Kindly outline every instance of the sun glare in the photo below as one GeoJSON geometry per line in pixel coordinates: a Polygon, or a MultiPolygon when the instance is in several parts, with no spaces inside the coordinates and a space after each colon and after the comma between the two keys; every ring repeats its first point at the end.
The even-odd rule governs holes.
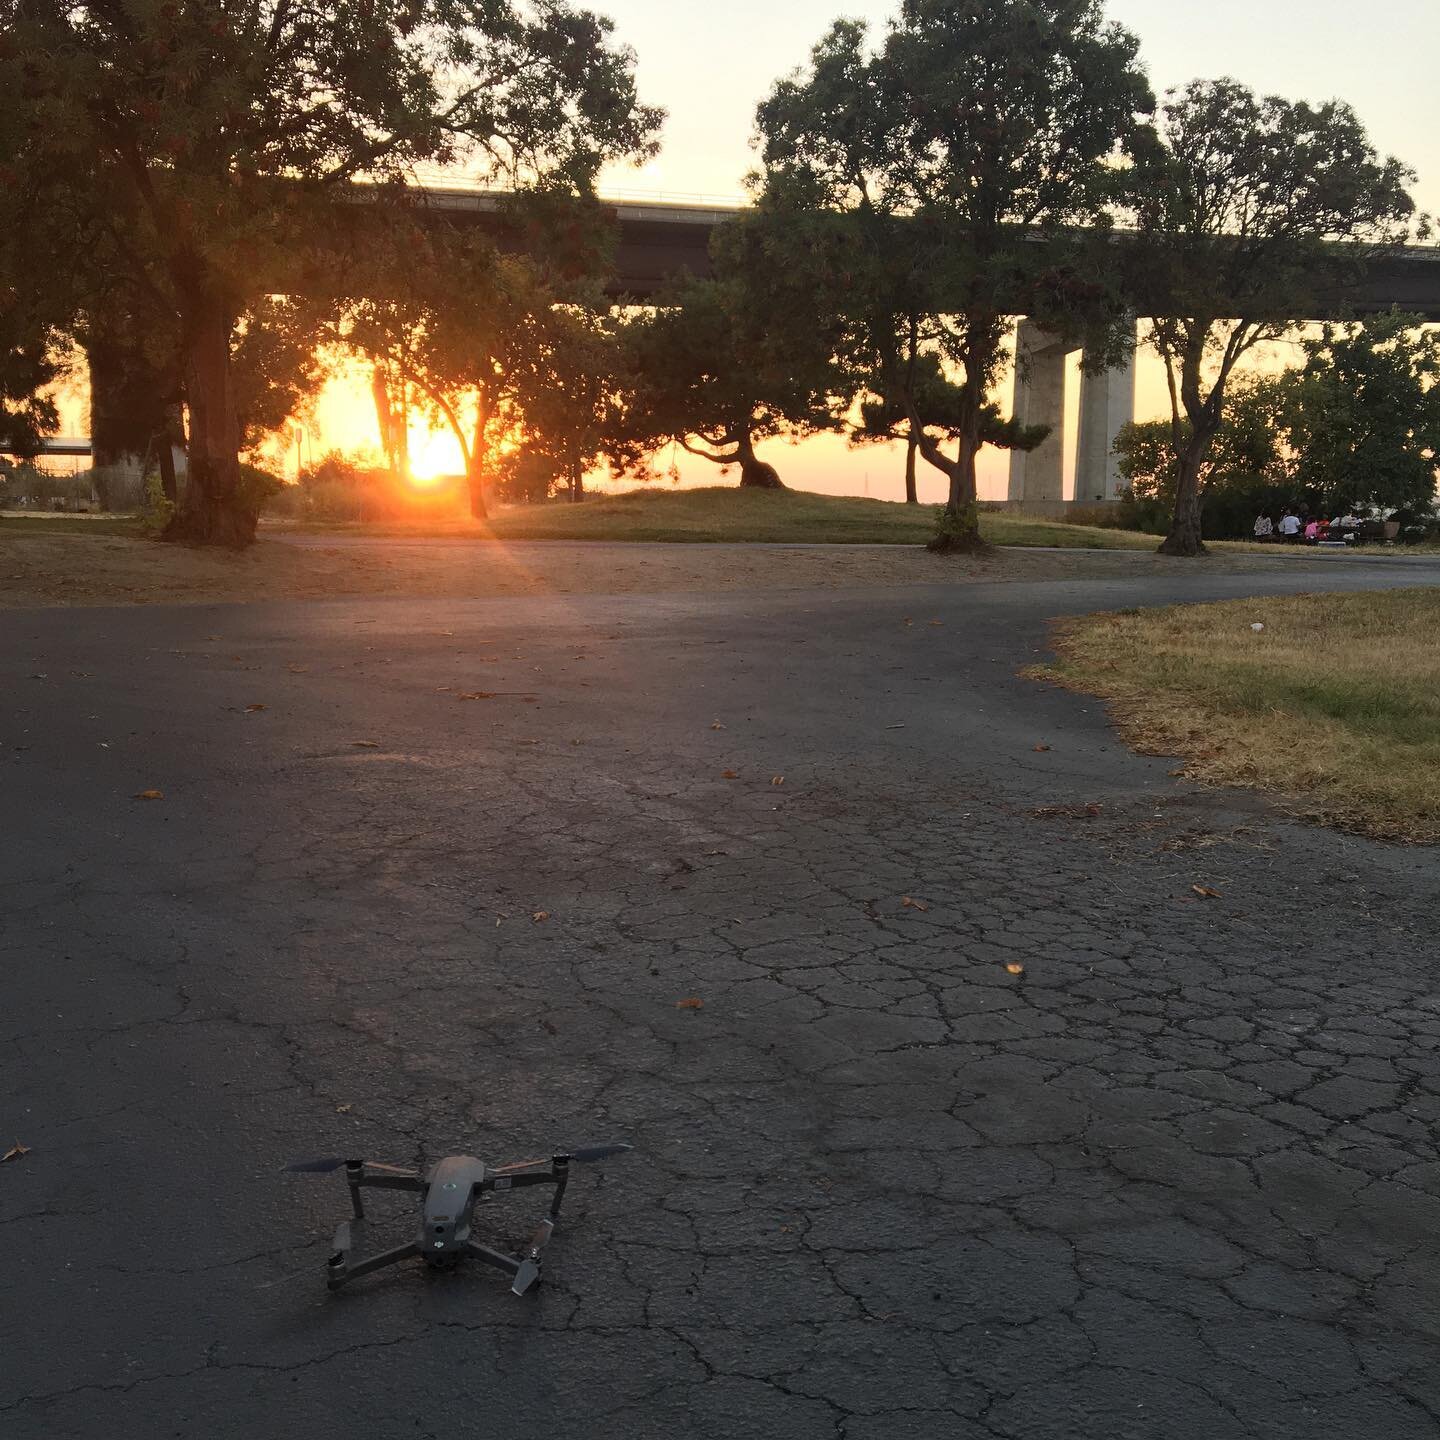
{"type": "Polygon", "coordinates": [[[431,487],[445,477],[463,475],[465,468],[463,456],[455,436],[447,430],[429,430],[412,428],[409,435],[410,478],[413,484],[419,488],[431,487]]]}

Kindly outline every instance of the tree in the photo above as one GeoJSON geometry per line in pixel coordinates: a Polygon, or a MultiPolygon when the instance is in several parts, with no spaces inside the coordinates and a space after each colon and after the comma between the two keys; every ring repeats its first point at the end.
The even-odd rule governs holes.
{"type": "Polygon", "coordinates": [[[404,417],[412,402],[453,433],[462,454],[473,518],[487,518],[485,488],[495,456],[519,429],[557,298],[538,262],[528,257],[502,254],[483,236],[432,229],[412,236],[405,263],[393,265],[386,252],[360,270],[366,290],[378,290],[392,274],[386,298],[361,298],[345,306],[331,332],[332,338],[374,362],[381,370],[390,424],[381,424],[389,453],[403,449],[404,417]]]}
{"type": "Polygon", "coordinates": [[[794,225],[797,243],[852,322],[851,359],[868,387],[893,398],[905,411],[919,454],[948,478],[948,496],[935,548],[977,548],[976,456],[984,440],[986,395],[1002,367],[1010,315],[1019,310],[1062,334],[1086,333],[1097,366],[1118,344],[1120,310],[1109,289],[1103,233],[1123,170],[1116,162],[1137,143],[1142,118],[1154,106],[1131,33],[1104,22],[1098,0],[905,0],[878,53],[869,53],[863,22],[839,21],[814,50],[808,73],[782,81],[758,110],[766,198],[782,216],[838,214],[849,224],[794,225]],[[958,377],[955,456],[944,452],[908,381],[907,316],[920,320],[919,345],[958,377]]]}
{"type": "Polygon", "coordinates": [[[0,275],[0,450],[26,460],[40,454],[45,436],[54,433],[60,421],[54,400],[40,393],[62,375],[64,366],[59,354],[61,338],[53,324],[25,303],[0,275]]]}
{"type": "MultiPolygon", "coordinates": [[[[663,297],[656,308],[632,314],[623,328],[627,380],[623,403],[623,433],[628,448],[638,457],[673,440],[689,453],[721,466],[739,465],[741,487],[783,489],[776,467],[758,457],[755,444],[768,437],[810,433],[832,427],[830,354],[818,332],[813,307],[810,326],[801,331],[760,300],[752,272],[728,249],[716,248],[718,278],[690,281],[663,297]]],[[[718,246],[737,243],[727,235],[718,246]]]]}
{"type": "Polygon", "coordinates": [[[613,317],[595,305],[572,305],[554,306],[543,318],[516,387],[520,420],[511,470],[513,489],[535,484],[534,476],[547,470],[567,489],[572,502],[584,499],[584,477],[606,454],[616,454],[613,440],[618,423],[618,394],[621,351],[613,317]]]}
{"type": "MultiPolygon", "coordinates": [[[[0,0],[0,86],[9,116],[0,123],[0,168],[74,223],[74,236],[103,231],[133,286],[174,334],[189,424],[189,482],[168,538],[243,546],[252,539],[258,511],[240,475],[241,422],[232,348],[239,316],[263,294],[292,292],[323,257],[337,230],[337,201],[386,198],[421,163],[473,160],[480,180],[585,192],[606,160],[647,155],[660,115],[635,100],[631,54],[611,42],[609,22],[560,0],[478,4],[471,0],[337,0],[321,8],[288,0],[117,0],[103,5],[62,0],[0,0]]],[[[55,251],[84,270],[89,251],[73,239],[55,251]]]]}
{"type": "MultiPolygon", "coordinates": [[[[1238,377],[1229,387],[1220,425],[1206,459],[1201,485],[1206,493],[1257,484],[1282,485],[1291,479],[1288,434],[1293,406],[1293,381],[1290,372],[1282,376],[1249,375],[1238,377]]],[[[1173,511],[1180,459],[1170,419],[1126,423],[1119,432],[1114,446],[1120,473],[1139,497],[1160,499],[1173,511]]],[[[1189,437],[1188,421],[1182,421],[1182,436],[1189,437]]]]}
{"type": "MultiPolygon", "coordinates": [[[[914,355],[907,368],[903,399],[894,394],[870,394],[860,400],[860,424],[855,433],[856,440],[894,439],[938,430],[943,439],[958,440],[975,409],[965,383],[956,383],[944,374],[938,358],[932,352],[914,355]]],[[[1051,431],[1046,425],[1027,426],[1014,418],[1004,418],[996,404],[983,400],[979,407],[979,443],[1029,451],[1043,442],[1051,431]]],[[[913,476],[907,473],[907,482],[913,482],[913,476]]],[[[913,488],[906,500],[913,500],[913,488]]]]}
{"type": "MultiPolygon", "coordinates": [[[[1229,386],[1222,420],[1206,460],[1201,483],[1207,501],[1202,520],[1204,538],[1244,538],[1250,536],[1256,514],[1271,513],[1304,500],[1314,502],[1296,486],[1289,428],[1293,406],[1293,372],[1280,375],[1244,375],[1229,386]]],[[[1140,528],[1164,534],[1174,510],[1179,463],[1171,420],[1159,419],[1123,425],[1114,444],[1120,473],[1129,485],[1129,512],[1140,528]]],[[[1188,421],[1181,428],[1188,437],[1188,421]]]]}
{"type": "Polygon", "coordinates": [[[1293,379],[1288,438],[1296,454],[1295,479],[1306,489],[1316,492],[1325,513],[1338,512],[1356,504],[1426,512],[1433,506],[1440,467],[1440,334],[1422,327],[1420,317],[1391,313],[1357,324],[1325,326],[1319,336],[1304,340],[1305,362],[1293,379]]]}
{"type": "Polygon", "coordinates": [[[1238,365],[1259,343],[1286,337],[1306,318],[1321,314],[1368,260],[1406,240],[1414,207],[1405,187],[1414,175],[1395,159],[1379,159],[1354,111],[1338,101],[1315,107],[1274,97],[1260,98],[1234,80],[1198,81],[1168,95],[1154,141],[1140,154],[1135,183],[1138,258],[1156,299],[1150,335],[1165,364],[1169,385],[1173,442],[1178,458],[1174,517],[1160,552],[1175,555],[1204,554],[1201,526],[1205,461],[1223,420],[1227,390],[1238,365]]]}

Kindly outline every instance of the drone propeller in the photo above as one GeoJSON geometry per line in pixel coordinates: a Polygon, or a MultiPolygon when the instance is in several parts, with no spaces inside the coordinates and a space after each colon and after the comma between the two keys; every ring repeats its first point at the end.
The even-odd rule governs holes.
{"type": "Polygon", "coordinates": [[[366,1169],[398,1174],[411,1174],[412,1172],[402,1168],[377,1162],[339,1157],[328,1157],[314,1159],[298,1160],[284,1167],[285,1172],[328,1173],[345,1166],[363,1165],[366,1169]]]}
{"type": "Polygon", "coordinates": [[[542,1220],[533,1234],[525,1256],[515,1274],[511,1289],[516,1296],[523,1295],[540,1280],[540,1254],[554,1232],[556,1222],[552,1216],[542,1220]]]}
{"type": "MultiPolygon", "coordinates": [[[[555,1152],[573,1162],[586,1163],[593,1163],[633,1149],[629,1143],[612,1143],[612,1144],[581,1147],[568,1151],[555,1152]]],[[[505,1173],[550,1163],[556,1156],[536,1158],[515,1162],[495,1168],[492,1173],[505,1173]]]]}

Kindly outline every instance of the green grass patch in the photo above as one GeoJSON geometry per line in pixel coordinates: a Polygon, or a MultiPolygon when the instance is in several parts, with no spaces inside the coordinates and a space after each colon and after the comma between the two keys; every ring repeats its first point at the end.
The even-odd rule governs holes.
{"type": "MultiPolygon", "coordinates": [[[[486,526],[458,521],[451,525],[297,526],[290,528],[392,535],[476,534],[509,540],[600,540],[633,542],[736,543],[925,544],[936,532],[936,507],[854,497],[838,497],[797,490],[769,491],[716,486],[691,489],[642,489],[618,495],[594,494],[578,505],[561,502],[500,508],[486,526]]],[[[1152,550],[1158,542],[1151,536],[983,511],[981,531],[992,544],[1054,547],[1152,550]]]]}
{"type": "Polygon", "coordinates": [[[1188,777],[1275,791],[1306,815],[1380,837],[1440,843],[1440,588],[1339,595],[1303,595],[1090,616],[1058,627],[1058,662],[1033,673],[1106,698],[1125,737],[1143,752],[1180,755],[1188,777]]]}

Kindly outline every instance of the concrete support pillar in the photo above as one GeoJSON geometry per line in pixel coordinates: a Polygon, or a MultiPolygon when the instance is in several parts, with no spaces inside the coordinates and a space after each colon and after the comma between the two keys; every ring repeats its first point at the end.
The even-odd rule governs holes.
{"type": "Polygon", "coordinates": [[[1026,425],[1049,425],[1051,434],[1031,452],[1011,450],[1008,495],[1010,502],[1046,504],[1059,503],[1063,497],[1066,344],[1025,318],[1018,324],[1013,408],[1016,418],[1026,425]]]}
{"type": "Polygon", "coordinates": [[[1096,375],[1082,374],[1074,499],[1079,502],[1116,499],[1123,484],[1112,448],[1120,428],[1133,419],[1135,403],[1135,360],[1133,350],[1122,366],[1096,375]]]}

